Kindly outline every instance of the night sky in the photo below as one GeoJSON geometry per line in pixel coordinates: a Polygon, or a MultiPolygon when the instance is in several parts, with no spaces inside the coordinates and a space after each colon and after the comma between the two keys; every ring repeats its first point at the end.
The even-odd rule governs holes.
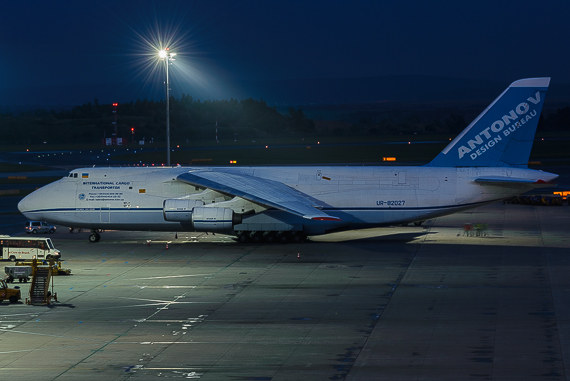
{"type": "MultiPolygon", "coordinates": [[[[359,84],[370,82],[365,78],[407,78],[407,85],[415,78],[444,78],[452,80],[499,84],[500,90],[517,78],[551,75],[553,84],[570,84],[570,25],[570,3],[566,0],[543,1],[374,1],[368,0],[346,1],[271,1],[263,0],[229,1],[119,1],[20,1],[3,2],[0,17],[1,46],[0,75],[0,106],[66,106],[80,104],[97,99],[102,103],[150,98],[159,99],[164,96],[164,66],[158,65],[152,45],[168,46],[179,54],[171,68],[173,97],[185,93],[203,99],[262,98],[272,102],[341,102],[331,95],[331,84],[351,84],[337,91],[359,93],[359,84]],[[288,86],[286,95],[279,91],[288,86]]],[[[387,97],[366,89],[364,101],[387,97]]]]}

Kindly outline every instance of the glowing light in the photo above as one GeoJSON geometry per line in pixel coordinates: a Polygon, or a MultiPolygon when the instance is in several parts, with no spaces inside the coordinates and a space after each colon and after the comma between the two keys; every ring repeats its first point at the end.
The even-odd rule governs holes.
{"type": "Polygon", "coordinates": [[[383,156],[382,161],[387,162],[394,162],[396,161],[396,157],[384,157],[383,156]]]}
{"type": "Polygon", "coordinates": [[[567,200],[570,195],[570,191],[556,191],[552,194],[562,196],[563,200],[567,200]]]}
{"type": "Polygon", "coordinates": [[[173,52],[170,52],[170,49],[168,48],[164,49],[163,49],[158,52],[158,55],[160,59],[167,59],[167,57],[169,61],[173,61],[175,60],[174,58],[177,54],[173,52]]]}
{"type": "Polygon", "coordinates": [[[172,74],[176,79],[173,84],[172,91],[174,98],[178,97],[182,94],[190,94],[195,98],[227,98],[234,95],[235,89],[225,81],[221,80],[219,71],[212,64],[207,44],[199,39],[196,29],[188,28],[188,24],[182,15],[177,15],[176,19],[145,20],[130,28],[133,34],[129,52],[125,53],[129,56],[129,65],[125,66],[125,75],[137,77],[136,83],[142,88],[133,90],[147,93],[150,89],[152,98],[164,98],[164,63],[168,56],[172,60],[176,57],[176,65],[171,65],[172,74]],[[141,30],[140,25],[144,25],[141,30]]]}

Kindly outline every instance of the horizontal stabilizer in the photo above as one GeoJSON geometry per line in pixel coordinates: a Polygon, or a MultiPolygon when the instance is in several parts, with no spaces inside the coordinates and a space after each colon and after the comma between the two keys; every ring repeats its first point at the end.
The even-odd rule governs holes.
{"type": "Polygon", "coordinates": [[[551,184],[553,179],[549,180],[535,179],[527,179],[507,177],[495,176],[493,177],[481,177],[474,180],[475,182],[483,184],[494,185],[524,185],[533,184],[537,185],[546,184],[551,184]]]}

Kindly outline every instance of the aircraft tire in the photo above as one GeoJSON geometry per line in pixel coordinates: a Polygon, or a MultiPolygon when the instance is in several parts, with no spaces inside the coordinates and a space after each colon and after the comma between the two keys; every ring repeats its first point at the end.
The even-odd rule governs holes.
{"type": "Polygon", "coordinates": [[[237,238],[238,242],[243,243],[249,242],[249,233],[245,231],[239,231],[241,232],[237,232],[237,238]]]}
{"type": "Polygon", "coordinates": [[[304,242],[306,240],[306,236],[303,232],[297,231],[299,232],[294,232],[292,236],[292,241],[296,243],[304,242]]]}
{"type": "Polygon", "coordinates": [[[282,231],[278,232],[276,239],[277,242],[282,243],[287,243],[291,242],[292,236],[291,232],[289,231],[282,231]]]}
{"type": "Polygon", "coordinates": [[[253,242],[258,243],[263,241],[263,232],[259,231],[252,231],[250,235],[250,239],[252,243],[253,242]]]}
{"type": "Polygon", "coordinates": [[[101,237],[99,233],[93,232],[88,238],[90,243],[94,243],[99,242],[101,237]]]}
{"type": "Polygon", "coordinates": [[[267,231],[262,233],[262,241],[265,242],[271,243],[276,241],[276,232],[272,231],[267,231]]]}

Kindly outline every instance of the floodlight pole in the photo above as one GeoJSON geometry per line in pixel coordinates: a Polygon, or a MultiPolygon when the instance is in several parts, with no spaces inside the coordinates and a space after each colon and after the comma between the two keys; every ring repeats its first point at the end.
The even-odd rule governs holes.
{"type": "Polygon", "coordinates": [[[169,104],[170,94],[169,71],[169,67],[170,61],[174,61],[174,57],[177,53],[170,52],[168,47],[165,49],[159,51],[159,57],[165,61],[166,79],[165,83],[166,89],[166,132],[167,166],[171,166],[171,161],[170,154],[171,156],[170,143],[170,121],[169,104]]]}
{"type": "Polygon", "coordinates": [[[166,138],[167,160],[167,166],[171,166],[170,137],[170,124],[169,101],[170,96],[169,73],[169,65],[170,57],[167,56],[165,59],[166,75],[166,138]]]}

